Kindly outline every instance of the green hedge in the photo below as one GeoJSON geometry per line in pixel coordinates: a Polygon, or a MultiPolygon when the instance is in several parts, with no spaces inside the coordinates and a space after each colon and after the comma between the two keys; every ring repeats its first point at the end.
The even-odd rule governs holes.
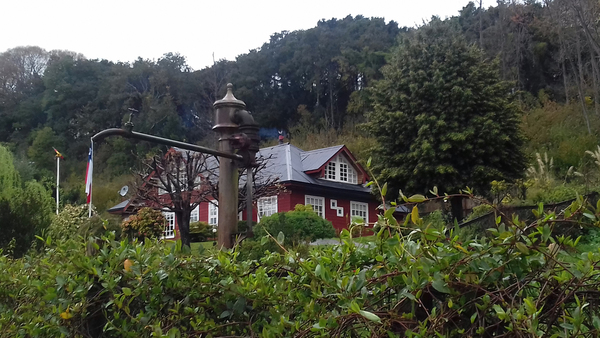
{"type": "Polygon", "coordinates": [[[468,240],[454,229],[420,218],[415,208],[406,224],[399,225],[388,212],[380,221],[380,230],[371,242],[355,245],[347,230],[341,233],[341,245],[317,247],[304,257],[286,245],[282,234],[260,238],[254,245],[272,243],[282,247],[281,253],[270,253],[257,260],[239,260],[239,251],[208,251],[203,255],[192,255],[179,244],[146,239],[145,243],[118,241],[111,232],[100,238],[91,237],[86,241],[44,239],[43,251],[15,259],[0,255],[0,337],[265,337],[469,337],[500,336],[521,337],[544,336],[565,337],[598,335],[600,327],[599,311],[595,304],[600,286],[600,255],[598,251],[578,253],[577,240],[552,236],[555,226],[595,227],[600,225],[600,211],[577,200],[565,213],[568,217],[536,211],[538,220],[530,224],[504,219],[484,237],[468,240]]]}

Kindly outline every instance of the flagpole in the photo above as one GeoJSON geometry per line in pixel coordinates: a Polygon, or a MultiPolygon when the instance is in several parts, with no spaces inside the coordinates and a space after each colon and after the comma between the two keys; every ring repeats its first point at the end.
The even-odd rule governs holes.
{"type": "Polygon", "coordinates": [[[91,153],[91,161],[90,165],[92,166],[92,170],[90,172],[90,176],[89,178],[91,182],[90,182],[89,191],[89,195],[88,214],[88,218],[91,218],[92,216],[92,183],[91,185],[92,180],[93,166],[93,141],[91,141],[91,147],[90,145],[91,153]]]}
{"type": "Polygon", "coordinates": [[[59,212],[59,179],[60,161],[60,157],[58,156],[56,156],[57,160],[57,172],[56,191],[56,213],[58,216],[59,212]]]}

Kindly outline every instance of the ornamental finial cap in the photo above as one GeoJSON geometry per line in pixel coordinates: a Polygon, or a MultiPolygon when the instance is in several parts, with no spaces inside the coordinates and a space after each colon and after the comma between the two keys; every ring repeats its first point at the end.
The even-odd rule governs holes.
{"type": "Polygon", "coordinates": [[[235,98],[232,91],[233,87],[233,83],[228,83],[226,87],[227,87],[227,92],[223,99],[219,100],[214,103],[214,108],[217,108],[225,106],[233,106],[237,108],[243,109],[247,108],[244,102],[235,98]]]}

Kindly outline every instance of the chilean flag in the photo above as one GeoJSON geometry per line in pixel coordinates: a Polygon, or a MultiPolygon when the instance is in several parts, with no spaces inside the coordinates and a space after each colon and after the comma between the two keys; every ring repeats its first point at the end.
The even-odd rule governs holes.
{"type": "Polygon", "coordinates": [[[88,205],[91,201],[92,189],[92,185],[93,163],[93,146],[90,146],[89,150],[87,167],[86,176],[85,190],[87,197],[87,201],[88,205]]]}

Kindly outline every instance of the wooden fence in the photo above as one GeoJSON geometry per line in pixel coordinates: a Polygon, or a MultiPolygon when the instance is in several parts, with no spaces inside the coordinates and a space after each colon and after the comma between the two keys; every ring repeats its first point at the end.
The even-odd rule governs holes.
{"type": "MultiPolygon", "coordinates": [[[[532,211],[538,209],[538,205],[525,205],[521,206],[501,206],[497,209],[512,220],[513,215],[517,215],[520,220],[532,222],[535,218],[532,211]]],[[[485,231],[485,229],[496,227],[495,219],[497,211],[493,210],[486,214],[471,220],[459,224],[459,227],[469,227],[473,229],[485,231]]],[[[544,204],[544,211],[551,211],[560,212],[568,207],[576,199],[571,199],[565,201],[549,204],[544,204]]],[[[584,196],[584,198],[595,205],[599,197],[599,193],[592,193],[584,196]]]]}

